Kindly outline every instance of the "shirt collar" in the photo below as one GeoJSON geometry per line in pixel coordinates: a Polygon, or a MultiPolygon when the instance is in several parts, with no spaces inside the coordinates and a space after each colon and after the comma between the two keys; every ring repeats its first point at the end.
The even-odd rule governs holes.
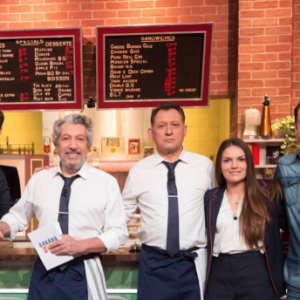
{"type": "MultiPolygon", "coordinates": [[[[160,164],[164,161],[166,161],[162,156],[161,157],[157,151],[156,151],[154,155],[154,166],[158,166],[160,164]]],[[[177,158],[181,161],[185,163],[189,163],[189,159],[187,153],[184,148],[183,149],[179,157],[177,158]]]]}
{"type": "MultiPolygon", "coordinates": [[[[77,175],[79,175],[81,178],[86,179],[87,179],[88,175],[88,167],[87,162],[85,162],[79,171],[75,174],[72,176],[77,175]]],[[[53,178],[54,177],[60,174],[63,174],[59,163],[54,173],[54,174],[53,178]]]]}

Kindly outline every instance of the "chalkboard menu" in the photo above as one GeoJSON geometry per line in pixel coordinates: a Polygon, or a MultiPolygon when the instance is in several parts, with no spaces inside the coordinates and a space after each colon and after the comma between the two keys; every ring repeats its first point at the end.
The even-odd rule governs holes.
{"type": "Polygon", "coordinates": [[[82,109],[82,77],[81,58],[82,54],[81,45],[81,32],[80,28],[74,28],[70,29],[53,29],[6,31],[0,31],[0,110],[28,110],[51,109],[82,109]]]}
{"type": "Polygon", "coordinates": [[[212,24],[195,24],[189,25],[146,26],[116,27],[97,27],[97,96],[99,108],[154,107],[166,101],[171,101],[187,107],[208,106],[211,51],[212,37],[212,24]]]}

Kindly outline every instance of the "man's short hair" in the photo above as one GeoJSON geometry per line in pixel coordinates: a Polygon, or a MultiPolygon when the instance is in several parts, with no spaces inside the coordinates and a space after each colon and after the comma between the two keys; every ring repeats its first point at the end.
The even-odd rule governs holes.
{"type": "Polygon", "coordinates": [[[300,101],[297,106],[294,108],[294,112],[295,122],[296,123],[298,119],[298,112],[300,108],[300,101]]]}
{"type": "Polygon", "coordinates": [[[155,118],[157,114],[160,110],[166,110],[175,109],[180,115],[182,119],[183,125],[185,122],[185,115],[183,110],[180,106],[175,103],[169,102],[167,102],[160,105],[154,109],[152,110],[151,117],[151,126],[153,127],[155,119],[155,118]]]}
{"type": "Polygon", "coordinates": [[[92,121],[89,117],[82,115],[76,114],[72,114],[64,117],[55,121],[53,127],[52,139],[55,146],[59,145],[58,144],[58,140],[60,136],[61,132],[61,126],[66,123],[79,124],[83,125],[86,128],[87,132],[87,139],[88,147],[89,149],[92,144],[93,138],[93,131],[92,129],[93,125],[92,121]]]}
{"type": "Polygon", "coordinates": [[[4,119],[4,115],[2,111],[0,111],[0,129],[1,131],[4,121],[5,117],[4,119]]]}

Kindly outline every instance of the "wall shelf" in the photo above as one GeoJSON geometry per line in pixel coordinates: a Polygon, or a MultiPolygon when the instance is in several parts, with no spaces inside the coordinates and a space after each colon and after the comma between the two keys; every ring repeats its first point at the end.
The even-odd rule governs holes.
{"type": "Polygon", "coordinates": [[[273,164],[275,165],[271,164],[273,165],[269,164],[264,164],[266,165],[255,165],[255,168],[258,169],[268,169],[266,168],[273,169],[274,168],[275,169],[277,165],[273,164]]]}
{"type": "Polygon", "coordinates": [[[282,145],[285,139],[264,139],[260,138],[258,139],[244,139],[243,141],[250,145],[257,144],[259,147],[259,165],[255,165],[256,172],[257,178],[262,179],[268,179],[272,178],[275,171],[277,165],[275,164],[268,164],[267,161],[267,152],[266,150],[268,146],[278,146],[282,145]]]}
{"type": "Polygon", "coordinates": [[[265,139],[259,138],[261,139],[243,139],[244,142],[248,144],[254,144],[252,143],[263,144],[279,144],[283,143],[285,139],[265,139]]]}

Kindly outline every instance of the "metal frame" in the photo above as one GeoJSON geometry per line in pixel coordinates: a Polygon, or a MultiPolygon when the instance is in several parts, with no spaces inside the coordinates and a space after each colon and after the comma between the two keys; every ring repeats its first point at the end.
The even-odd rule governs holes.
{"type": "Polygon", "coordinates": [[[0,102],[0,109],[3,110],[54,110],[61,109],[65,110],[82,109],[83,96],[82,87],[82,40],[82,35],[81,28],[76,28],[40,29],[16,30],[0,30],[0,44],[2,40],[28,38],[72,38],[74,47],[73,45],[74,52],[73,56],[74,66],[74,93],[75,99],[71,102],[72,101],[50,102],[26,102],[6,103],[0,102]]]}
{"type": "Polygon", "coordinates": [[[97,51],[96,55],[97,77],[97,95],[98,109],[113,108],[145,108],[154,107],[164,102],[170,101],[175,102],[184,107],[207,107],[209,102],[210,77],[212,42],[213,23],[203,23],[201,24],[170,25],[136,26],[128,26],[102,27],[98,26],[96,30],[97,34],[97,51]],[[173,98],[139,100],[140,99],[120,100],[107,100],[105,93],[105,82],[107,74],[105,74],[105,37],[110,36],[142,35],[173,34],[183,34],[185,33],[189,34],[194,33],[204,33],[205,35],[204,41],[203,58],[202,83],[202,96],[199,98],[177,99],[173,98]]]}

